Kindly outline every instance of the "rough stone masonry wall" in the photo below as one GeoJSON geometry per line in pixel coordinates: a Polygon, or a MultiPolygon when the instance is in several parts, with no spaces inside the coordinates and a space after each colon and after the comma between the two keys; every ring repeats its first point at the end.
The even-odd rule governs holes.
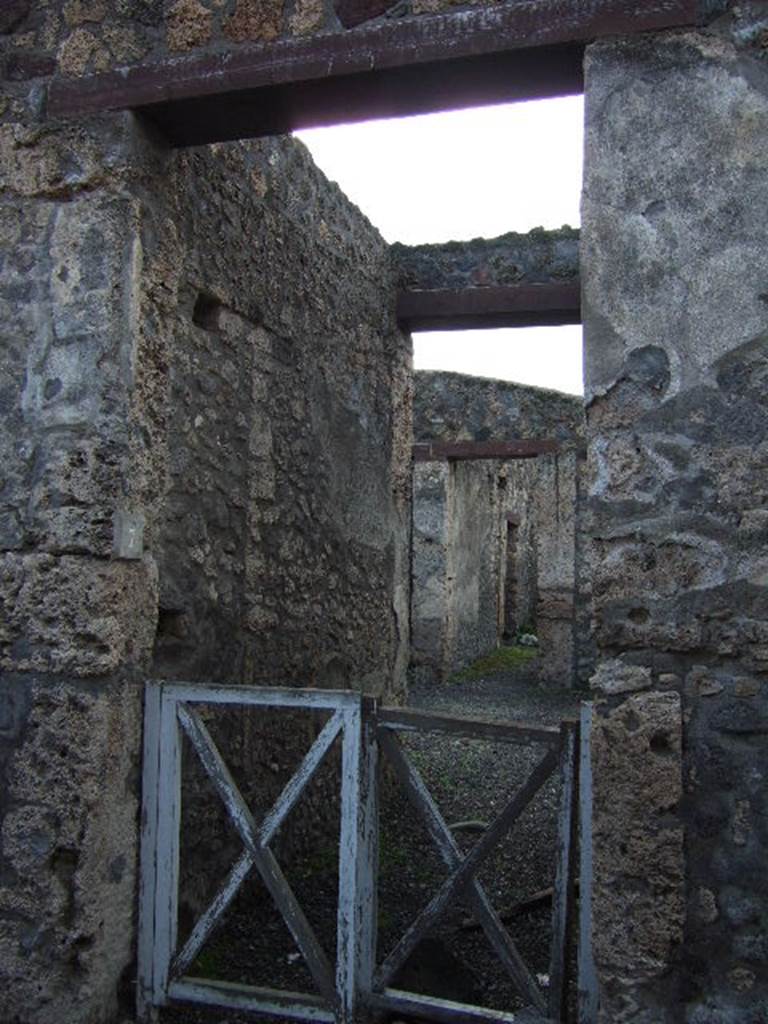
{"type": "MultiPolygon", "coordinates": [[[[381,237],[316,169],[303,145],[287,140],[181,154],[147,198],[148,225],[145,264],[150,286],[174,289],[178,303],[164,326],[170,360],[168,487],[158,517],[157,555],[160,586],[160,628],[153,667],[155,676],[263,685],[356,688],[396,700],[403,690],[408,648],[408,597],[410,341],[396,329],[389,252],[381,237]]],[[[217,734],[224,740],[230,767],[240,772],[250,806],[267,812],[312,739],[311,721],[239,711],[217,716],[217,734]]],[[[182,909],[200,910],[201,896],[217,882],[212,853],[228,832],[222,804],[202,799],[186,804],[182,909]]],[[[281,834],[282,852],[307,850],[325,826],[323,816],[296,813],[281,834]]],[[[233,835],[220,853],[225,868],[236,854],[239,843],[233,835]]],[[[314,797],[332,808],[334,779],[327,778],[329,791],[314,797]]]]}
{"type": "Polygon", "coordinates": [[[399,686],[407,645],[407,507],[409,498],[410,342],[397,330],[391,300],[393,292],[387,247],[376,231],[315,168],[304,146],[291,140],[186,152],[174,159],[145,200],[145,275],[151,292],[172,291],[175,301],[158,330],[170,364],[167,490],[160,500],[156,546],[160,575],[160,606],[169,628],[156,647],[157,672],[175,677],[228,679],[242,683],[355,687],[389,695],[399,686]]]}
{"type": "Polygon", "coordinates": [[[60,130],[35,122],[36,95],[10,89],[14,108],[25,113],[27,121],[4,126],[0,134],[1,316],[0,485],[0,733],[2,830],[0,834],[0,1017],[7,1022],[103,1021],[113,1012],[121,970],[131,961],[131,924],[134,912],[141,681],[148,668],[156,619],[158,569],[150,555],[131,562],[112,558],[113,516],[140,508],[143,445],[134,410],[142,395],[138,377],[135,324],[139,306],[134,287],[140,265],[139,205],[132,193],[132,170],[142,147],[124,120],[60,130]]]}
{"type": "Polygon", "coordinates": [[[768,202],[768,67],[763,51],[768,25],[766,4],[745,4],[706,33],[675,34],[594,45],[588,53],[586,173],[582,234],[594,593],[600,662],[594,682],[598,701],[594,744],[596,877],[594,933],[605,1023],[755,1024],[764,1021],[768,999],[768,802],[766,738],[768,731],[768,390],[768,250],[765,245],[768,202]]]}
{"type": "Polygon", "coordinates": [[[443,679],[496,646],[502,638],[507,515],[512,515],[518,524],[517,599],[521,624],[534,624],[540,639],[540,672],[546,681],[565,686],[588,677],[592,670],[588,617],[576,611],[589,606],[589,587],[576,576],[577,556],[583,542],[579,512],[583,469],[582,450],[584,423],[581,399],[541,389],[449,373],[420,372],[415,375],[414,434],[416,442],[509,440],[531,438],[558,440],[560,452],[525,461],[423,462],[414,466],[414,516],[412,571],[412,675],[443,679]]]}
{"type": "Polygon", "coordinates": [[[209,53],[230,52],[241,44],[273,42],[280,38],[298,37],[349,28],[390,17],[429,14],[457,7],[453,0],[413,0],[360,4],[355,0],[129,0],[6,0],[0,11],[0,35],[11,35],[5,62],[6,77],[18,81],[35,79],[57,70],[68,77],[109,70],[116,66],[161,59],[205,49],[209,53]],[[369,17],[354,17],[352,8],[366,6],[369,17]]]}
{"type": "MultiPolygon", "coordinates": [[[[145,678],[157,671],[191,677],[397,688],[407,651],[407,520],[410,439],[407,342],[396,329],[389,252],[376,233],[315,170],[302,146],[283,142],[174,154],[154,143],[128,115],[66,126],[45,122],[41,79],[21,74],[11,58],[25,47],[5,38],[5,93],[0,136],[0,308],[2,312],[0,478],[0,1018],[10,1024],[100,1024],[130,1005],[136,888],[141,694],[145,678]],[[133,526],[141,547],[113,546],[133,526]]],[[[32,20],[74,18],[80,6],[35,7],[32,20]]]]}

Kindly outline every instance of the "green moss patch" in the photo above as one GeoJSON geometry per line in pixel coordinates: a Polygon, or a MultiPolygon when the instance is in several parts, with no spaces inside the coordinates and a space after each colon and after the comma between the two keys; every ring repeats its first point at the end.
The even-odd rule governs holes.
{"type": "Polygon", "coordinates": [[[538,648],[533,648],[514,645],[500,647],[482,657],[466,668],[455,674],[450,678],[450,682],[459,682],[476,680],[492,674],[515,671],[524,666],[538,656],[538,648]]]}

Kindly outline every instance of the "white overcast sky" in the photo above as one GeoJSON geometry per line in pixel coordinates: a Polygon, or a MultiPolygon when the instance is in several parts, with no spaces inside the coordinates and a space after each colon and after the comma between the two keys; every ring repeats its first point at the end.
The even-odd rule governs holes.
{"type": "MultiPolygon", "coordinates": [[[[298,132],[319,165],[363,211],[389,242],[420,243],[496,236],[511,230],[527,231],[535,227],[578,226],[582,174],[583,98],[571,98],[513,104],[298,132]]],[[[415,368],[453,370],[582,393],[582,351],[580,327],[455,332],[430,332],[413,335],[415,368]]]]}

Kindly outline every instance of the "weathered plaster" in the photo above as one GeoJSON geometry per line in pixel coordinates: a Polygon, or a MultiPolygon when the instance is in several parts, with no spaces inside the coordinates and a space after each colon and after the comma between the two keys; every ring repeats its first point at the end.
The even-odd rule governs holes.
{"type": "Polygon", "coordinates": [[[680,1021],[703,1024],[760,1020],[768,998],[768,974],[754,936],[766,913],[764,799],[756,793],[764,781],[766,602],[761,508],[766,500],[766,365],[768,310],[763,299],[768,270],[765,244],[768,78],[752,33],[749,52],[734,48],[727,18],[710,34],[687,33],[602,43],[589,49],[587,65],[587,151],[582,240],[591,495],[592,561],[600,683],[611,697],[595,751],[595,778],[604,773],[609,731],[624,723],[620,745],[631,750],[642,719],[637,702],[681,703],[683,747],[668,743],[666,751],[636,749],[634,762],[599,785],[595,806],[596,861],[595,932],[605,1021],[680,1021]],[[682,798],[669,801],[655,827],[634,800],[662,763],[684,779],[682,798]],[[622,693],[650,685],[664,690],[624,699],[622,693]],[[634,909],[631,878],[642,879],[634,909]],[[623,861],[613,856],[629,833],[623,861]]]}

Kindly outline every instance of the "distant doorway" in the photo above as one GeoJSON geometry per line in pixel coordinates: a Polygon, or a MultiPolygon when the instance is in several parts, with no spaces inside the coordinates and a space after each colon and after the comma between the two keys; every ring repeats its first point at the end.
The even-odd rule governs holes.
{"type": "Polygon", "coordinates": [[[514,641],[518,631],[517,584],[517,550],[519,521],[513,516],[508,514],[506,525],[505,571],[504,576],[502,610],[502,635],[505,643],[510,643],[514,641]]]}

